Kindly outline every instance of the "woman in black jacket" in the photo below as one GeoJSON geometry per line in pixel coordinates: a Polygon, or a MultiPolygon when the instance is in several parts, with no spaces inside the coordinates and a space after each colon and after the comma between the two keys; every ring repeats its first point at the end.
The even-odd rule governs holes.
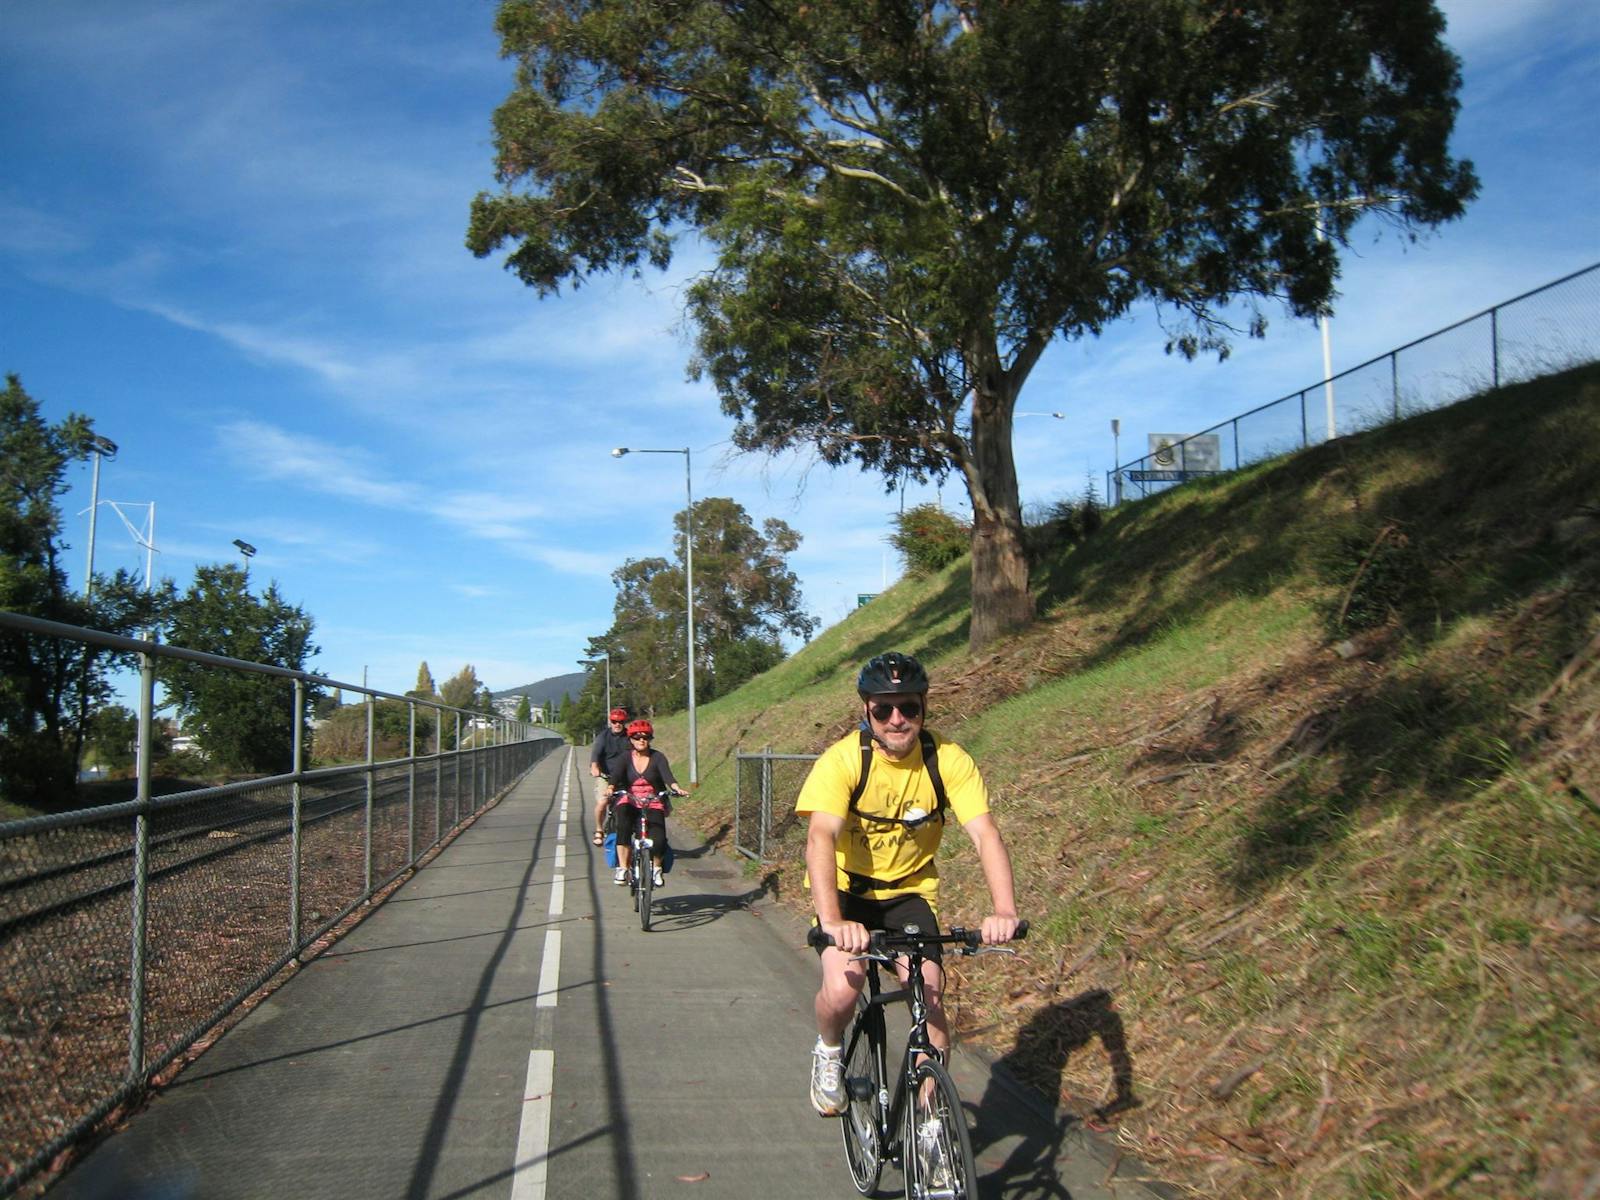
{"type": "Polygon", "coordinates": [[[627,726],[630,753],[623,757],[609,778],[613,790],[628,793],[616,803],[616,818],[618,866],[613,880],[616,884],[626,884],[632,856],[631,835],[636,828],[641,807],[645,813],[646,831],[652,842],[653,886],[663,887],[662,856],[667,845],[666,819],[671,806],[660,796],[664,793],[681,796],[689,794],[676,783],[665,753],[652,748],[653,728],[648,720],[638,719],[627,726]]]}

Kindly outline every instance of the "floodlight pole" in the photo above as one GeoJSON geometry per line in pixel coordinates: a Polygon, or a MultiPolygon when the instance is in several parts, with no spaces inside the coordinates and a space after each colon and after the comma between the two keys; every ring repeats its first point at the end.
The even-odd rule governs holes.
{"type": "Polygon", "coordinates": [[[648,449],[620,447],[611,450],[612,457],[620,458],[630,453],[682,454],[685,458],[686,501],[685,528],[686,584],[686,639],[687,661],[689,780],[691,784],[698,782],[697,761],[695,650],[693,604],[693,567],[691,449],[648,449]]]}
{"type": "Polygon", "coordinates": [[[98,504],[98,492],[100,469],[102,457],[114,458],[118,449],[116,443],[101,435],[91,435],[89,441],[93,461],[85,585],[83,590],[86,609],[92,599],[94,558],[98,504]]]}

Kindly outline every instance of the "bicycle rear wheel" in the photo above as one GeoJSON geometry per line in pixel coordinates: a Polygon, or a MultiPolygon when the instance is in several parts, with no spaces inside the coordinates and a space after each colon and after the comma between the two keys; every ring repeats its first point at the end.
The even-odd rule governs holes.
{"type": "Polygon", "coordinates": [[[914,1089],[907,1102],[903,1155],[907,1200],[969,1200],[977,1195],[977,1175],[965,1114],[953,1082],[942,1064],[930,1058],[917,1065],[914,1072],[914,1089]]]}
{"type": "Polygon", "coordinates": [[[639,912],[642,931],[650,931],[651,909],[653,890],[653,873],[647,857],[639,869],[639,890],[637,907],[639,912]]]}
{"type": "Polygon", "coordinates": [[[884,1091],[883,1070],[884,1023],[882,1008],[870,1006],[862,998],[857,1005],[857,1015],[848,1031],[843,1072],[848,1104],[841,1117],[840,1124],[845,1153],[855,1187],[863,1195],[874,1195],[884,1163],[884,1148],[880,1130],[880,1098],[884,1091]]]}

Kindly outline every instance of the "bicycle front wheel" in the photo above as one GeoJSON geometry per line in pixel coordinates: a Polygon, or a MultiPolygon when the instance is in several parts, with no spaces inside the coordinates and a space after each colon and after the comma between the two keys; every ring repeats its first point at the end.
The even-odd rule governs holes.
{"type": "Polygon", "coordinates": [[[881,1008],[869,1006],[863,998],[857,1005],[857,1015],[848,1032],[843,1072],[848,1103],[840,1122],[846,1158],[856,1190],[863,1195],[874,1195],[882,1171],[884,1156],[881,1133],[881,1098],[884,1092],[883,1071],[884,1020],[881,1008]]]}
{"type": "Polygon", "coordinates": [[[638,908],[642,930],[646,932],[650,931],[651,909],[653,890],[653,873],[647,859],[646,865],[640,868],[639,879],[638,908]]]}
{"type": "Polygon", "coordinates": [[[942,1064],[930,1058],[917,1065],[914,1072],[914,1089],[907,1102],[903,1155],[907,1200],[969,1200],[977,1194],[977,1175],[965,1114],[953,1082],[942,1064]]]}
{"type": "Polygon", "coordinates": [[[640,906],[640,878],[638,864],[639,850],[635,847],[633,860],[630,865],[628,873],[630,892],[634,910],[638,913],[640,906]]]}

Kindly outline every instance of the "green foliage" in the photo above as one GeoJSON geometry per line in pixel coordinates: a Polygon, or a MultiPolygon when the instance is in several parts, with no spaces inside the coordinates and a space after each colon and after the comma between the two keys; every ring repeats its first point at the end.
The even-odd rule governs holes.
{"type": "Polygon", "coordinates": [[[526,723],[532,721],[532,709],[529,697],[524,694],[519,699],[514,716],[515,721],[526,723]]]}
{"type": "MultiPolygon", "coordinates": [[[[174,704],[209,761],[218,768],[282,774],[291,768],[296,724],[292,683],[281,678],[166,658],[158,660],[157,673],[169,703],[174,704]]],[[[259,598],[249,592],[247,571],[230,563],[199,567],[188,591],[173,603],[168,638],[173,645],[255,663],[304,671],[318,649],[311,641],[314,620],[298,606],[288,605],[272,583],[259,598]]],[[[318,689],[311,685],[306,694],[308,709],[318,689]]]]}
{"type": "Polygon", "coordinates": [[[1047,505],[1037,519],[1030,522],[1027,541],[1031,554],[1040,557],[1086,540],[1100,530],[1105,520],[1105,511],[1092,478],[1080,496],[1074,499],[1059,499],[1047,505]]]}
{"type": "Polygon", "coordinates": [[[972,490],[978,530],[971,637],[974,648],[1031,618],[1010,430],[1017,397],[1051,339],[1092,336],[1142,301],[1172,315],[1169,352],[1226,354],[1228,305],[1246,306],[1250,333],[1263,332],[1262,300],[1282,301],[1296,317],[1317,316],[1331,298],[1341,247],[1366,206],[1384,204],[1410,229],[1456,218],[1477,190],[1473,168],[1449,155],[1460,72],[1433,0],[1354,6],[1295,0],[1273,5],[1174,0],[1129,11],[1126,0],[1050,4],[865,6],[786,0],[751,7],[689,0],[502,0],[498,20],[503,53],[519,62],[515,88],[495,114],[496,175],[506,189],[474,199],[466,243],[480,257],[509,244],[508,268],[544,296],[599,272],[666,267],[677,234],[690,229],[715,249],[716,264],[688,289],[698,348],[692,371],[713,381],[740,449],[775,453],[804,446],[830,465],[853,463],[894,480],[960,474],[972,490]]]}
{"type": "Polygon", "coordinates": [[[100,708],[91,717],[86,736],[86,762],[92,761],[107,772],[113,774],[127,771],[135,765],[138,725],[137,714],[124,706],[113,704],[100,708]]]}
{"type": "MultiPolygon", "coordinates": [[[[367,752],[367,704],[361,703],[341,707],[315,731],[314,753],[318,762],[328,763],[363,761],[367,752]]],[[[379,698],[373,704],[373,756],[377,760],[407,757],[411,754],[411,705],[395,700],[379,698]]],[[[434,710],[420,705],[416,709],[415,747],[418,755],[433,751],[434,710]]]]}
{"type": "Polygon", "coordinates": [[[927,575],[940,570],[969,551],[972,528],[934,502],[917,505],[895,516],[895,528],[888,540],[904,559],[908,572],[915,576],[927,575]]]}
{"type": "MultiPolygon", "coordinates": [[[[75,413],[50,426],[16,375],[9,375],[0,397],[0,610],[127,635],[155,622],[168,592],[145,593],[125,572],[98,578],[92,605],[69,590],[61,560],[61,518],[57,498],[66,491],[67,466],[89,456],[92,422],[75,413]]],[[[60,639],[38,637],[0,631],[0,793],[16,806],[55,808],[71,802],[88,715],[108,701],[108,667],[127,658],[60,639]]]]}
{"type": "MultiPolygon", "coordinates": [[[[780,635],[808,638],[819,622],[804,612],[798,579],[786,562],[799,545],[802,537],[782,520],[769,519],[757,530],[743,506],[728,498],[710,497],[694,504],[694,573],[697,702],[705,702],[734,688],[782,658],[780,635]]],[[[675,561],[658,558],[629,560],[612,575],[617,588],[612,626],[603,636],[589,640],[586,663],[597,664],[610,653],[612,702],[638,712],[667,713],[687,707],[684,511],[676,513],[675,561]]],[[[605,671],[591,670],[576,704],[563,709],[563,723],[569,734],[584,741],[605,724],[605,671]]]]}
{"type": "Polygon", "coordinates": [[[412,690],[406,694],[419,698],[430,699],[437,699],[437,693],[434,681],[427,662],[423,661],[419,666],[417,679],[412,690]]]}

